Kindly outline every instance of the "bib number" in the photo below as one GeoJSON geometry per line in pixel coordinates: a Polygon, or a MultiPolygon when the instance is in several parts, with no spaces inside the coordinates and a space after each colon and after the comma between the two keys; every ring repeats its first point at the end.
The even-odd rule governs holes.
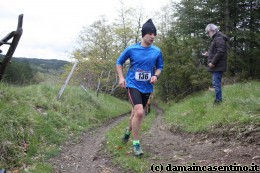
{"type": "Polygon", "coordinates": [[[141,71],[143,72],[136,72],[135,75],[135,79],[138,81],[149,81],[151,78],[151,72],[147,72],[141,71]]]}

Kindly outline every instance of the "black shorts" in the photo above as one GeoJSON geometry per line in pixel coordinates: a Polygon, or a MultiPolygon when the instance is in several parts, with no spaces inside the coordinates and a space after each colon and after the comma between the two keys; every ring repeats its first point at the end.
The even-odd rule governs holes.
{"type": "Polygon", "coordinates": [[[149,98],[151,93],[143,93],[138,90],[134,88],[128,88],[128,93],[129,99],[132,105],[135,106],[137,104],[142,104],[143,106],[144,107],[145,107],[149,98]]]}

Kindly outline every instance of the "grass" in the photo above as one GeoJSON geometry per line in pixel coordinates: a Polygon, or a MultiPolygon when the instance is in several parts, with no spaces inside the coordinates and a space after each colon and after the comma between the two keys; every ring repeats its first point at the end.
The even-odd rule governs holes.
{"type": "Polygon", "coordinates": [[[251,82],[249,83],[245,83],[235,84],[231,86],[224,86],[223,91],[224,100],[222,104],[215,106],[213,104],[214,96],[214,92],[206,91],[208,92],[198,93],[187,98],[180,103],[173,103],[166,109],[165,116],[165,121],[171,126],[176,128],[180,128],[185,131],[190,132],[206,132],[215,127],[224,126],[241,126],[251,124],[256,125],[260,123],[260,82],[251,82]]]}
{"type": "Polygon", "coordinates": [[[97,98],[94,92],[90,91],[86,92],[79,87],[67,87],[59,101],[57,97],[60,87],[46,84],[37,85],[33,85],[25,87],[16,87],[7,85],[0,83],[0,117],[1,121],[0,132],[0,169],[4,168],[8,170],[17,170],[24,165],[28,165],[31,172],[51,172],[52,167],[46,161],[50,158],[59,154],[60,151],[59,146],[67,140],[77,140],[80,134],[90,128],[101,125],[99,124],[128,111],[132,108],[129,103],[101,93],[97,98]]]}
{"type": "MultiPolygon", "coordinates": [[[[123,144],[121,140],[122,137],[124,132],[125,128],[128,127],[129,120],[127,119],[112,129],[107,133],[107,147],[110,152],[114,155],[113,163],[121,165],[124,169],[126,173],[129,170],[136,172],[141,173],[147,172],[149,169],[151,165],[150,164],[146,159],[149,155],[147,152],[142,158],[134,157],[132,154],[132,141],[130,137],[130,141],[126,144],[123,144]]],[[[148,131],[152,125],[153,122],[155,118],[155,112],[153,109],[150,114],[146,116],[143,122],[141,130],[141,134],[142,134],[148,131]]]]}
{"type": "MultiPolygon", "coordinates": [[[[172,103],[166,104],[161,102],[159,103],[160,107],[164,109],[164,121],[169,127],[173,127],[183,131],[195,133],[198,132],[208,132],[216,127],[239,126],[253,125],[258,128],[260,124],[260,82],[249,82],[245,83],[235,84],[231,86],[225,86],[223,90],[224,101],[221,105],[213,106],[214,94],[213,92],[209,91],[198,93],[190,96],[178,103],[172,103]]],[[[149,172],[151,164],[148,160],[149,154],[146,151],[144,158],[141,159],[133,157],[131,152],[131,141],[126,145],[121,144],[121,140],[122,134],[129,121],[125,121],[120,124],[107,133],[108,142],[107,145],[108,150],[113,154],[113,162],[119,165],[127,171],[130,170],[137,173],[149,172]]],[[[143,133],[149,130],[155,117],[155,111],[152,114],[145,118],[144,124],[142,124],[142,133],[143,133]]]]}
{"type": "MultiPolygon", "coordinates": [[[[44,84],[25,87],[16,87],[0,84],[0,117],[1,121],[0,132],[0,168],[11,169],[18,169],[25,164],[31,172],[44,172],[48,173],[52,171],[52,166],[46,161],[50,158],[59,154],[60,152],[59,146],[67,140],[76,141],[81,133],[92,127],[98,126],[105,121],[128,111],[131,107],[128,103],[103,94],[96,97],[94,92],[90,91],[86,92],[79,87],[67,87],[61,99],[57,101],[57,97],[60,87],[44,84]]],[[[197,93],[178,103],[160,104],[160,107],[165,110],[165,123],[170,127],[178,128],[184,131],[191,132],[208,132],[217,127],[238,126],[244,127],[248,125],[259,127],[260,123],[260,83],[256,81],[255,82],[241,83],[223,87],[224,102],[220,105],[213,107],[214,93],[209,91],[197,93]]],[[[122,145],[121,138],[125,128],[129,124],[127,119],[107,132],[107,148],[113,155],[113,162],[119,165],[127,171],[142,173],[149,171],[151,164],[148,160],[150,154],[146,152],[143,158],[136,158],[132,156],[131,140],[127,145],[122,145]]],[[[145,118],[142,127],[141,135],[149,130],[155,118],[155,113],[153,109],[150,115],[145,118]]]]}

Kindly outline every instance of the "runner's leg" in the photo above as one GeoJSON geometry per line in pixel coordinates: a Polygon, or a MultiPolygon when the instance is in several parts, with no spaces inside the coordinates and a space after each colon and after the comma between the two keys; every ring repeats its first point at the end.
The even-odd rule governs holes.
{"type": "Polygon", "coordinates": [[[132,108],[130,119],[129,124],[128,130],[131,131],[132,131],[132,120],[134,116],[134,108],[132,108]]]}
{"type": "Polygon", "coordinates": [[[141,126],[141,124],[143,119],[144,113],[143,106],[142,104],[138,104],[134,106],[134,115],[132,119],[132,124],[131,122],[132,128],[133,140],[139,140],[139,134],[141,126]]]}
{"type": "Polygon", "coordinates": [[[133,140],[139,140],[139,134],[141,126],[142,121],[144,116],[144,108],[147,103],[148,99],[149,99],[150,93],[146,94],[142,93],[136,89],[132,88],[129,88],[128,91],[129,98],[133,106],[133,113],[131,116],[130,121],[131,121],[129,126],[132,130],[133,138],[133,140]]]}

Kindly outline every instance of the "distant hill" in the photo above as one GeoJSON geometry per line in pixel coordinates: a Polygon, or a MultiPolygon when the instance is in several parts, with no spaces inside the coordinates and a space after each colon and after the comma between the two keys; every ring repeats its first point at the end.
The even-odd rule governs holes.
{"type": "MultiPolygon", "coordinates": [[[[28,84],[37,83],[45,81],[56,81],[61,74],[64,73],[64,66],[71,64],[71,62],[62,60],[52,59],[48,59],[26,58],[21,58],[13,57],[10,64],[8,64],[4,74],[4,78],[3,81],[14,84],[23,85],[28,84]]],[[[0,54],[0,63],[3,59],[4,57],[5,56],[0,54]]]]}
{"type": "Polygon", "coordinates": [[[44,69],[54,69],[58,70],[59,69],[65,65],[70,64],[70,62],[62,60],[52,59],[45,59],[29,58],[14,58],[16,57],[12,58],[12,61],[21,62],[29,63],[32,67],[32,68],[36,67],[40,67],[44,69]]]}
{"type": "MultiPolygon", "coordinates": [[[[65,65],[67,65],[71,63],[71,62],[63,60],[51,59],[46,59],[28,58],[14,57],[10,60],[13,62],[22,63],[26,63],[30,64],[30,65],[33,69],[44,69],[48,71],[49,70],[58,70],[65,65]]],[[[0,60],[1,62],[4,57],[3,55],[0,55],[0,60]]],[[[39,70],[41,71],[43,70],[39,70]]]]}

